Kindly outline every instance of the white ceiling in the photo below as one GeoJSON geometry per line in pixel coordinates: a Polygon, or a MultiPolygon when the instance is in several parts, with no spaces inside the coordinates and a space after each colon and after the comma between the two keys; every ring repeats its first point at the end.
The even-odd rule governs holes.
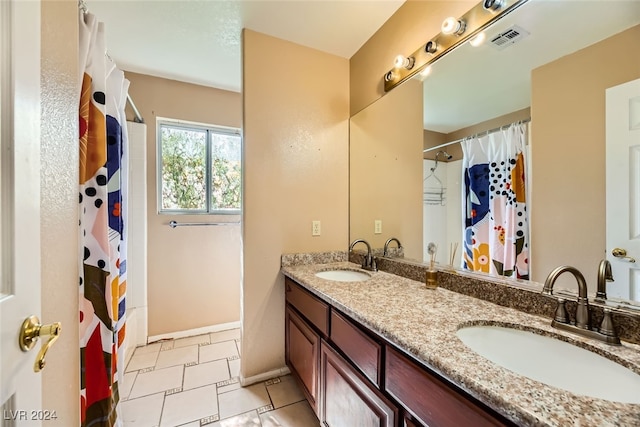
{"type": "MultiPolygon", "coordinates": [[[[605,1],[586,1],[566,0],[562,1],[530,0],[519,8],[499,21],[486,31],[488,40],[515,24],[530,32],[529,36],[501,51],[486,42],[479,47],[473,47],[466,43],[434,64],[431,74],[424,80],[424,124],[426,129],[447,133],[530,106],[530,71],[535,68],[583,48],[640,23],[640,1],[609,0],[605,1]]],[[[640,50],[628,53],[638,55],[640,50]]]]}
{"type": "Polygon", "coordinates": [[[120,69],[240,92],[241,84],[241,29],[246,28],[349,59],[406,0],[296,0],[278,1],[266,0],[158,0],[154,1],[128,0],[86,0],[87,9],[105,24],[108,52],[120,69]]]}

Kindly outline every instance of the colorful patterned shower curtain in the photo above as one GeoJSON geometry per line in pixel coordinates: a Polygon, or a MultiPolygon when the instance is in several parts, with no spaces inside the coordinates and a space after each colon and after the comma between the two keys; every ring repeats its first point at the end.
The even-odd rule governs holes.
{"type": "Polygon", "coordinates": [[[125,230],[126,208],[123,194],[126,189],[126,130],[124,110],[129,83],[106,54],[104,28],[92,14],[81,12],[79,20],[80,30],[80,68],[81,88],[79,110],[79,139],[80,161],[79,167],[80,263],[79,270],[81,393],[81,426],[123,426],[122,417],[118,416],[119,386],[124,370],[123,340],[125,332],[126,249],[125,230]]]}
{"type": "Polygon", "coordinates": [[[463,206],[465,216],[463,267],[468,270],[484,272],[492,275],[528,279],[529,275],[528,257],[529,247],[528,214],[526,204],[526,144],[528,125],[517,122],[505,129],[479,137],[467,138],[462,142],[464,183],[463,206]]]}

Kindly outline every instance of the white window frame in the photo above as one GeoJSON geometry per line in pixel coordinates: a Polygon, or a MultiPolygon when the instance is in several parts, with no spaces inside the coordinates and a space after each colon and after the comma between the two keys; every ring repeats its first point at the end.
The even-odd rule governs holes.
{"type": "MultiPolygon", "coordinates": [[[[231,209],[217,210],[211,209],[211,134],[221,134],[239,136],[241,143],[241,151],[243,142],[241,129],[233,127],[229,127],[158,117],[156,121],[156,167],[157,213],[163,215],[240,215],[242,212],[242,206],[238,209],[231,209]],[[206,209],[166,209],[162,207],[162,188],[163,184],[162,175],[162,134],[161,130],[163,126],[187,130],[203,131],[207,132],[205,159],[205,167],[206,209]]],[[[243,166],[241,161],[241,171],[243,166]]]]}

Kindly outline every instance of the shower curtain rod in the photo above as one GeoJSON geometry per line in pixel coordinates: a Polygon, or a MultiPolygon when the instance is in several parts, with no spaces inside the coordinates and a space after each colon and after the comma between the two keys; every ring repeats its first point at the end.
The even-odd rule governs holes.
{"type": "MultiPolygon", "coordinates": [[[[145,123],[144,120],[129,94],[127,92],[127,100],[133,111],[135,116],[134,118],[134,122],[139,123],[145,123]]],[[[82,11],[83,15],[88,13],[88,8],[86,4],[85,0],[78,0],[78,8],[82,11]]],[[[108,53],[109,52],[105,52],[105,56],[111,61],[115,63],[108,53]]]]}
{"type": "Polygon", "coordinates": [[[510,124],[501,126],[485,131],[480,132],[461,139],[456,140],[425,149],[424,148],[423,152],[428,152],[449,146],[458,143],[462,142],[464,139],[476,137],[483,135],[488,135],[495,132],[499,131],[510,126],[515,123],[527,123],[531,121],[531,117],[526,119],[520,120],[510,124]]]}

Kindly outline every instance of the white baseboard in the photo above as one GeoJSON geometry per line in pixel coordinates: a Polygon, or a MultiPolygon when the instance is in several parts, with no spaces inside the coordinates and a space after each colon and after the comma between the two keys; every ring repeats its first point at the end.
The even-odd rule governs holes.
{"type": "Polygon", "coordinates": [[[240,328],[240,321],[232,322],[214,325],[183,331],[174,332],[170,333],[157,335],[148,337],[147,343],[151,343],[162,340],[169,339],[175,339],[217,332],[233,329],[240,328]]]}
{"type": "Polygon", "coordinates": [[[240,376],[240,384],[244,387],[257,383],[288,374],[292,371],[286,366],[281,368],[270,371],[249,377],[240,376]]]}

